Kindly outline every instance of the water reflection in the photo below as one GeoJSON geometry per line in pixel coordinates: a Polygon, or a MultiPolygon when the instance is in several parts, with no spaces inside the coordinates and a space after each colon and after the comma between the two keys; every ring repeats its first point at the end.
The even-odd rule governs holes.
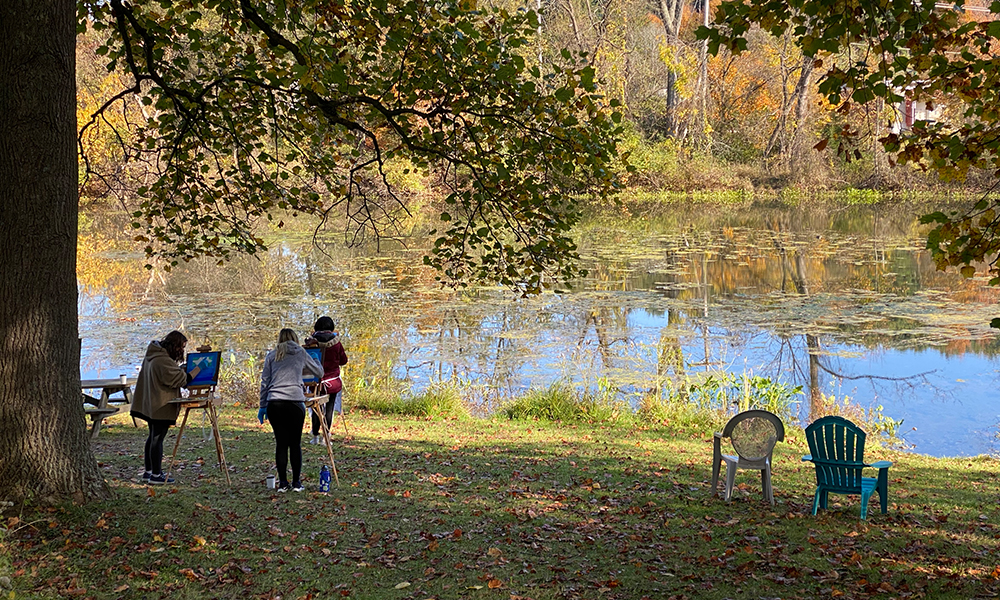
{"type": "Polygon", "coordinates": [[[829,394],[849,395],[862,405],[884,405],[886,415],[905,420],[906,439],[919,451],[943,456],[991,451],[997,416],[988,399],[996,387],[996,360],[1000,342],[989,326],[1000,290],[933,268],[915,217],[927,207],[811,205],[802,208],[768,205],[651,209],[640,215],[602,215],[580,228],[579,243],[590,273],[573,293],[520,301],[501,290],[484,288],[458,294],[435,287],[433,274],[420,266],[423,243],[417,238],[375,254],[373,248],[345,248],[332,236],[317,249],[306,232],[272,234],[272,250],[259,258],[241,257],[220,268],[208,260],[182,265],[169,273],[143,270],[141,252],[131,244],[117,215],[91,215],[81,233],[79,271],[84,376],[114,374],[138,364],[145,341],[177,327],[238,355],[261,355],[282,325],[306,331],[318,314],[331,314],[341,325],[353,354],[348,377],[363,377],[388,365],[418,388],[443,378],[464,380],[485,407],[514,394],[564,378],[580,386],[612,385],[624,395],[663,394],[670,383],[710,368],[775,377],[806,387],[800,416],[807,421],[829,394]]]}

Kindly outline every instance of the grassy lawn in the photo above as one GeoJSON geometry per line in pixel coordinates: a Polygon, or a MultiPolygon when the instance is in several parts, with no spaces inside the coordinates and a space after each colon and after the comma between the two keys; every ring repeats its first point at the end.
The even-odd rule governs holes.
{"type": "Polygon", "coordinates": [[[996,461],[989,459],[935,459],[868,448],[867,460],[891,459],[888,515],[879,513],[875,499],[867,522],[859,520],[859,498],[831,495],[831,510],[811,517],[814,471],[798,458],[808,450],[799,430],[777,447],[774,468],[775,508],[763,502],[757,472],[740,471],[734,499],[728,504],[710,494],[711,431],[672,427],[639,429],[492,420],[426,421],[349,413],[349,437],[338,421],[334,449],[341,483],[328,494],[316,492],[323,447],[304,446],[305,493],[278,494],[265,488],[264,477],[274,469],[271,431],[255,423],[256,408],[226,407],[222,414],[224,444],[233,482],[229,488],[216,465],[214,444],[203,440],[199,417],[183,441],[173,485],[150,488],[140,484],[144,432],[118,416],[95,443],[96,453],[117,499],[99,504],[26,511],[0,528],[0,573],[14,590],[0,589],[0,598],[373,598],[377,599],[650,598],[985,598],[1000,594],[1000,492],[996,461]]]}

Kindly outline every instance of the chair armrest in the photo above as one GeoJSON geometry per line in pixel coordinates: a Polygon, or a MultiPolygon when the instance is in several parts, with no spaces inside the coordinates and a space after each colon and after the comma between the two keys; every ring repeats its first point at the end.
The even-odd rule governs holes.
{"type": "Polygon", "coordinates": [[[876,462],[865,466],[867,466],[879,469],[887,469],[894,464],[890,461],[878,461],[876,462]]]}
{"type": "Polygon", "coordinates": [[[801,461],[805,462],[806,461],[812,461],[812,456],[810,455],[803,455],[801,459],[801,461]]]}

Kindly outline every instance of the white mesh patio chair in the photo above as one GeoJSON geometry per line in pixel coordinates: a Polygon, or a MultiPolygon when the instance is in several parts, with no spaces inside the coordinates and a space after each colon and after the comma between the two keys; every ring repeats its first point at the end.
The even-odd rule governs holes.
{"type": "Polygon", "coordinates": [[[736,470],[741,469],[759,470],[761,474],[763,491],[765,499],[774,505],[773,491],[771,477],[772,452],[776,442],[784,440],[784,427],[779,417],[767,411],[759,410],[750,410],[738,414],[729,420],[722,432],[714,435],[714,445],[712,475],[712,492],[714,496],[718,491],[718,480],[722,464],[726,464],[725,501],[730,500],[735,482],[736,470]],[[722,440],[725,438],[729,439],[736,455],[722,454],[722,440]]]}

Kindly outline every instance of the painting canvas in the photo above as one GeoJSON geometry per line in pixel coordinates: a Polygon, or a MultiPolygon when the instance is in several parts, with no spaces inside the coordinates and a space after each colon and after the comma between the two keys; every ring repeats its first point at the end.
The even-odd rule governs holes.
{"type": "MultiPolygon", "coordinates": [[[[318,347],[313,348],[305,348],[306,352],[313,358],[322,365],[322,355],[323,349],[318,347]]],[[[303,375],[303,383],[317,383],[321,380],[319,377],[315,377],[308,373],[304,372],[303,375]]]]}
{"type": "Polygon", "coordinates": [[[220,368],[220,360],[221,352],[188,353],[186,362],[188,372],[192,371],[196,366],[202,368],[199,372],[188,385],[188,387],[197,386],[214,386],[218,384],[220,368]]]}

